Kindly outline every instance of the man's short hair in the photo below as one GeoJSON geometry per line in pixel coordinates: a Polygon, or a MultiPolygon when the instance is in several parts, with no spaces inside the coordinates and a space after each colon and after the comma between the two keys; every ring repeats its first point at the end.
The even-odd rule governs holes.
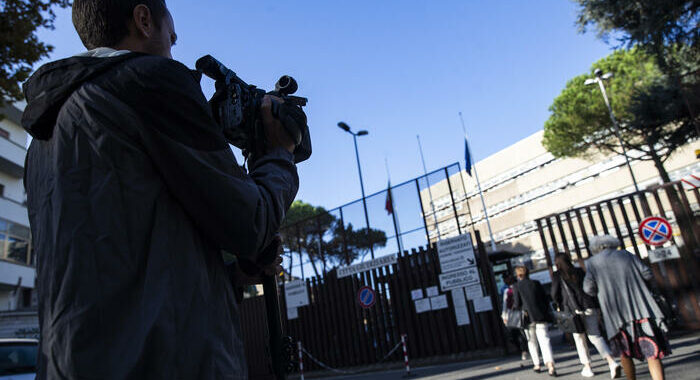
{"type": "Polygon", "coordinates": [[[74,0],[72,7],[72,20],[75,28],[81,40],[87,49],[91,50],[100,47],[114,47],[128,35],[128,22],[132,17],[134,8],[141,3],[150,9],[155,26],[160,28],[160,23],[167,11],[165,0],[74,0]]]}
{"type": "Polygon", "coordinates": [[[605,249],[617,249],[621,245],[619,240],[615,237],[610,235],[597,235],[589,238],[589,248],[592,254],[596,254],[599,253],[605,249]]]}

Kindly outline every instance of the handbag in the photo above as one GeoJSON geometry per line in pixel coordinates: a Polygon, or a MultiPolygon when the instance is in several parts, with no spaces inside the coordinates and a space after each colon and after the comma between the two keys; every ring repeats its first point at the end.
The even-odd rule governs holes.
{"type": "Polygon", "coordinates": [[[507,314],[507,320],[505,325],[509,328],[514,328],[523,329],[525,326],[524,319],[524,314],[522,310],[510,310],[507,314]]]}
{"type": "MultiPolygon", "coordinates": [[[[585,332],[585,327],[584,322],[580,315],[574,312],[557,310],[553,310],[553,315],[556,322],[560,329],[565,333],[580,333],[585,332]]],[[[576,304],[576,308],[578,309],[577,301],[573,296],[565,280],[562,277],[561,282],[564,290],[569,298],[576,304]]]]}

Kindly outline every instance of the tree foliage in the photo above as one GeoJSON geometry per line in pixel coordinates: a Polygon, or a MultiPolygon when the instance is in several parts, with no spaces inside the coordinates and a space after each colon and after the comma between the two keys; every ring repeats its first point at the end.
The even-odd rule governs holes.
{"type": "Polygon", "coordinates": [[[697,55],[700,48],[700,3],[696,0],[638,0],[634,1],[620,0],[576,0],[580,7],[577,23],[583,32],[590,26],[594,26],[599,36],[607,42],[612,35],[628,47],[639,46],[655,56],[662,70],[671,69],[675,65],[666,65],[673,62],[674,54],[668,54],[670,49],[679,47],[688,48],[691,53],[697,55]]]}
{"type": "MultiPolygon", "coordinates": [[[[697,137],[690,114],[680,87],[661,72],[654,59],[642,49],[634,48],[628,50],[619,50],[595,63],[588,74],[578,76],[569,81],[564,89],[550,107],[551,116],[545,123],[543,146],[556,157],[579,157],[588,158],[597,152],[622,153],[600,90],[597,85],[584,85],[585,79],[594,77],[593,71],[597,68],[615,74],[605,84],[613,111],[619,123],[623,142],[628,150],[637,152],[642,155],[637,159],[653,161],[665,182],[670,181],[662,163],[688,141],[697,137]]],[[[692,107],[697,107],[697,97],[693,97],[692,107]]],[[[693,86],[698,91],[697,81],[693,86]]]]}
{"type": "Polygon", "coordinates": [[[52,51],[53,47],[38,40],[36,33],[39,28],[53,29],[55,16],[53,10],[54,6],[65,7],[70,5],[70,0],[3,0],[0,11],[0,63],[0,107],[7,101],[17,101],[22,99],[22,94],[20,88],[20,83],[27,79],[32,70],[32,65],[52,51]]]}
{"type": "Polygon", "coordinates": [[[297,200],[292,204],[283,222],[280,233],[284,244],[287,249],[296,253],[302,252],[307,256],[316,275],[327,272],[328,266],[334,264],[338,265],[343,264],[348,265],[358,258],[363,258],[371,249],[385,246],[387,240],[385,232],[377,229],[356,229],[350,224],[344,227],[339,219],[322,207],[313,205],[297,200]]]}

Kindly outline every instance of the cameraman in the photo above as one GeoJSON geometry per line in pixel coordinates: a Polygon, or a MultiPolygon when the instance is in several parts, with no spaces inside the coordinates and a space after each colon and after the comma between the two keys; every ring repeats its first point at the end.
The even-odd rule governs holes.
{"type": "Polygon", "coordinates": [[[275,250],[261,254],[271,242],[298,189],[298,178],[292,155],[294,144],[271,113],[270,97],[264,100],[261,112],[268,150],[256,159],[247,175],[238,165],[192,72],[172,59],[170,50],[176,39],[172,18],[163,0],[73,0],[73,23],[88,52],[42,66],[23,87],[28,104],[23,117],[23,126],[33,137],[26,161],[25,182],[37,267],[41,338],[37,379],[124,379],[246,379],[247,373],[238,314],[230,275],[222,260],[221,249],[238,254],[238,258],[272,274],[280,262],[275,250]]]}

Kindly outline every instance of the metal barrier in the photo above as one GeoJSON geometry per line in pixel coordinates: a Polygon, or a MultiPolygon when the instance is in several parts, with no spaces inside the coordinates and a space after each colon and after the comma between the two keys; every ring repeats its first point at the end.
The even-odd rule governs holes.
{"type": "Polygon", "coordinates": [[[545,258],[551,275],[552,271],[552,255],[564,252],[580,263],[581,267],[585,269],[585,259],[591,255],[588,246],[588,238],[593,235],[610,234],[618,237],[623,246],[644,260],[651,266],[657,285],[666,298],[672,301],[679,312],[680,328],[700,329],[700,280],[698,279],[700,254],[700,219],[691,205],[690,198],[694,196],[695,205],[700,204],[700,196],[697,189],[685,190],[679,182],[673,182],[591,204],[544,217],[536,220],[537,228],[546,253],[545,258]],[[652,247],[644,242],[638,235],[639,226],[643,219],[650,216],[660,216],[668,220],[678,235],[672,237],[671,243],[680,250],[680,259],[650,263],[647,256],[652,247]]]}

